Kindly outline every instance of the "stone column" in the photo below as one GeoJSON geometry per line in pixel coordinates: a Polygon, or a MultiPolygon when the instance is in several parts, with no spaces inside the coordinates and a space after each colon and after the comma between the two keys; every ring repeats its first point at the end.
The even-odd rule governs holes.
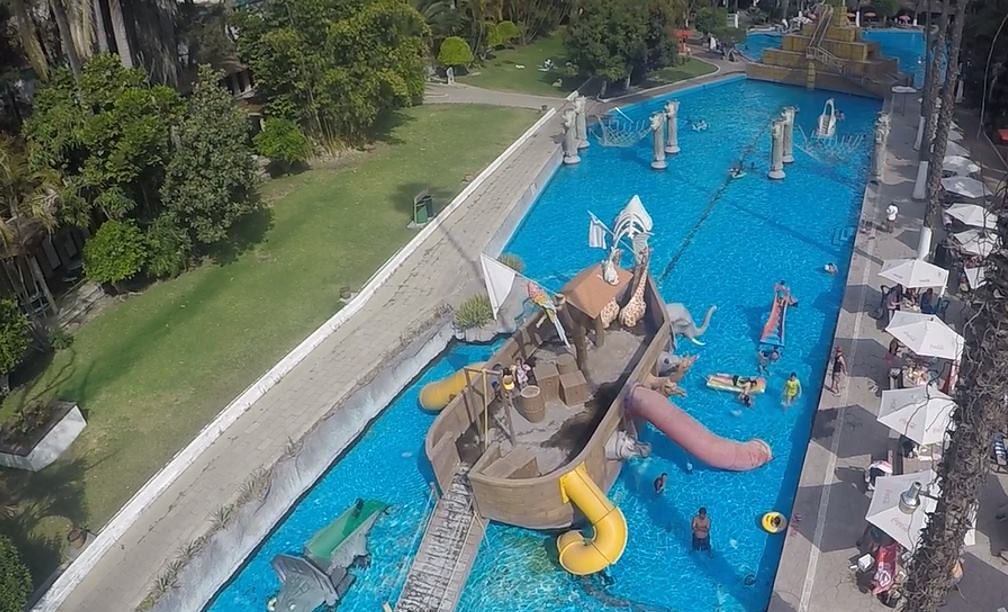
{"type": "Polygon", "coordinates": [[[876,121],[874,131],[874,142],[872,158],[872,179],[877,182],[882,180],[884,176],[886,156],[887,144],[890,128],[889,117],[887,113],[880,113],[876,121]]]}
{"type": "Polygon", "coordinates": [[[774,120],[771,124],[771,132],[772,140],[770,169],[767,176],[771,179],[778,180],[785,178],[785,174],[783,170],[783,142],[784,126],[782,120],[774,120]]]}
{"type": "Polygon", "coordinates": [[[679,100],[671,100],[664,106],[664,111],[666,119],[667,135],[667,139],[664,150],[668,154],[677,154],[681,150],[678,144],[677,127],[677,117],[679,106],[679,100]]]}
{"type": "Polygon", "coordinates": [[[665,120],[665,116],[664,112],[659,112],[651,115],[651,128],[653,136],[653,160],[651,163],[651,168],[660,170],[667,168],[666,158],[664,144],[665,120]]]}
{"type": "Polygon", "coordinates": [[[563,118],[564,133],[563,144],[563,163],[569,165],[573,165],[580,162],[580,158],[578,154],[578,148],[576,122],[576,112],[572,109],[568,109],[564,111],[563,118]]]}
{"type": "Polygon", "coordinates": [[[782,163],[794,163],[793,148],[793,130],[796,112],[796,108],[792,106],[786,106],[782,112],[784,124],[783,134],[782,163]]]}
{"type": "Polygon", "coordinates": [[[583,96],[577,96],[574,101],[576,135],[577,137],[577,149],[584,149],[589,147],[589,143],[586,124],[586,98],[583,96]]]}

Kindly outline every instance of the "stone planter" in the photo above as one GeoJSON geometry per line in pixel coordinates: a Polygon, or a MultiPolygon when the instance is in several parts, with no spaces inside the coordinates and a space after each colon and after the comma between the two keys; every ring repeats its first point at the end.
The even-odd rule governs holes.
{"type": "Polygon", "coordinates": [[[56,406],[52,418],[47,426],[41,429],[26,442],[18,444],[0,443],[0,466],[31,471],[39,471],[51,464],[68,448],[79,435],[87,424],[78,406],[70,402],[54,402],[56,406]]]}

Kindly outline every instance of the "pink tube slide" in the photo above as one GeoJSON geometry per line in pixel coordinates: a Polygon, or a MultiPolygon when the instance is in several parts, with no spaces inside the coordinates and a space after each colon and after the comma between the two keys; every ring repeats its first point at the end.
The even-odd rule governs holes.
{"type": "Polygon", "coordinates": [[[759,467],[772,460],[772,450],[765,441],[758,439],[740,442],[723,438],[712,433],[705,426],[657,392],[640,385],[631,390],[625,404],[630,417],[646,419],[665,435],[698,459],[713,467],[733,471],[748,471],[759,467]]]}

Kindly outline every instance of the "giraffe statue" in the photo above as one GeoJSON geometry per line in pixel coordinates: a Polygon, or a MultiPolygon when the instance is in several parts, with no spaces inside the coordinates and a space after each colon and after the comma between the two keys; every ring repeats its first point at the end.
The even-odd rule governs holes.
{"type": "Polygon", "coordinates": [[[638,267],[639,273],[637,284],[629,301],[623,308],[619,315],[620,321],[625,328],[633,328],[643,317],[646,311],[646,305],[643,296],[647,278],[647,269],[649,257],[649,250],[645,249],[642,254],[641,260],[638,267]]]}
{"type": "MultiPolygon", "coordinates": [[[[603,262],[602,267],[604,280],[608,283],[614,285],[618,284],[618,276],[616,271],[621,255],[621,249],[614,247],[611,251],[608,259],[603,262]]],[[[601,311],[599,317],[603,328],[608,328],[611,323],[618,317],[620,309],[615,296],[601,311]]]]}

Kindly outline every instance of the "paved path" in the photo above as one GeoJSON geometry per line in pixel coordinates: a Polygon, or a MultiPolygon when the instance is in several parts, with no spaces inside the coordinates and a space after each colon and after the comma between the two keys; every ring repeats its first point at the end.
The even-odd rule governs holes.
{"type": "Polygon", "coordinates": [[[269,465],[282,455],[290,439],[297,440],[390,357],[405,335],[433,318],[440,305],[457,302],[480,287],[476,260],[498,226],[485,220],[496,218],[530,185],[556,148],[553,136],[560,131],[559,119],[554,118],[507,160],[443,225],[390,279],[363,308],[256,403],[162,494],[104,557],[60,609],[75,612],[125,612],[134,608],[146,595],[162,566],[173,558],[180,544],[191,541],[206,529],[211,512],[238,495],[241,485],[259,465],[269,465]]]}
{"type": "Polygon", "coordinates": [[[447,103],[480,104],[523,108],[538,109],[544,107],[561,107],[566,101],[564,97],[552,97],[510,92],[490,90],[459,83],[451,85],[439,83],[428,83],[425,90],[424,103],[447,103]]]}
{"type": "MultiPolygon", "coordinates": [[[[851,377],[838,396],[825,390],[816,416],[792,515],[801,519],[788,534],[769,609],[774,612],[834,610],[887,610],[875,598],[858,590],[849,566],[857,554],[855,544],[862,532],[869,499],[862,490],[863,469],[886,448],[888,429],[876,421],[881,385],[888,377],[884,359],[889,340],[879,321],[865,314],[879,307],[881,279],[877,277],[882,260],[914,256],[925,205],[910,200],[918,155],[912,148],[916,127],[917,107],[908,107],[905,114],[894,113],[888,153],[888,169],[883,185],[870,189],[860,219],[879,223],[884,206],[895,199],[901,210],[896,233],[858,232],[847,287],[834,341],[846,353],[851,377]]],[[[977,544],[966,549],[961,595],[953,593],[945,610],[991,612],[1008,603],[1008,565],[995,556],[1008,545],[1008,527],[994,520],[995,509],[1007,500],[1008,478],[991,476],[979,509],[977,544]]],[[[979,144],[965,143],[978,150],[979,144]]]]}

